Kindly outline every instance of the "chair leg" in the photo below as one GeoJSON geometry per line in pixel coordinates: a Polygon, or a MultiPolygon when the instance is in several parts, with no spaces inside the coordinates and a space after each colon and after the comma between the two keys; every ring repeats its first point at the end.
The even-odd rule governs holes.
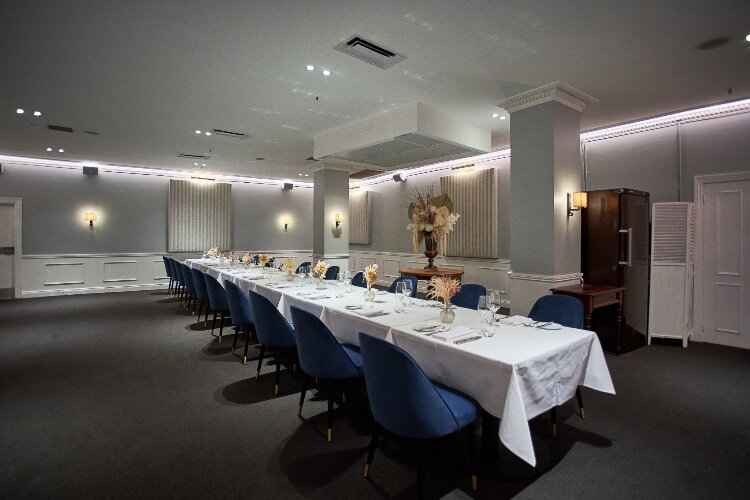
{"type": "Polygon", "coordinates": [[[235,330],[232,348],[232,352],[234,353],[235,349],[236,349],[237,339],[239,335],[239,331],[240,327],[238,326],[234,326],[234,332],[235,330]]]}
{"type": "Polygon", "coordinates": [[[249,342],[251,335],[251,331],[249,326],[245,326],[245,342],[244,349],[243,364],[247,364],[247,356],[249,344],[249,342]]]}
{"type": "Polygon", "coordinates": [[[201,314],[204,302],[202,299],[201,299],[199,303],[199,306],[197,316],[199,322],[200,320],[201,314]]]}
{"type": "Polygon", "coordinates": [[[379,424],[374,421],[370,444],[368,451],[367,459],[364,471],[364,476],[366,479],[369,475],[369,471],[372,464],[375,452],[378,444],[379,436],[381,428],[379,424]]]}
{"type": "Polygon", "coordinates": [[[467,425],[467,430],[469,461],[469,470],[471,477],[471,484],[472,490],[476,491],[478,486],[475,452],[475,432],[474,423],[467,425]]]}
{"type": "Polygon", "coordinates": [[[580,415],[582,419],[585,419],[585,415],[580,388],[580,385],[576,390],[576,395],[578,406],[580,411],[580,415]]]}
{"type": "Polygon", "coordinates": [[[328,401],[327,424],[328,424],[327,431],[327,437],[328,443],[332,441],[333,410],[334,394],[334,381],[329,379],[328,396],[328,401]]]}
{"type": "Polygon", "coordinates": [[[550,411],[552,430],[552,436],[556,436],[557,431],[556,414],[556,407],[553,407],[550,411]]]}
{"type": "Polygon", "coordinates": [[[218,312],[214,311],[213,317],[211,334],[213,335],[214,333],[216,320],[217,318],[217,313],[218,312]]]}
{"type": "Polygon", "coordinates": [[[309,376],[305,375],[302,388],[300,395],[300,398],[297,411],[297,416],[300,417],[301,415],[303,404],[305,399],[306,391],[308,387],[309,380],[309,376]]]}
{"type": "Polygon", "coordinates": [[[264,357],[266,347],[265,345],[261,345],[260,349],[260,353],[259,355],[257,368],[256,379],[259,379],[262,365],[262,361],[264,357]]]}
{"type": "Polygon", "coordinates": [[[280,381],[280,368],[281,364],[280,363],[281,349],[277,347],[276,351],[275,384],[274,395],[278,395],[279,391],[280,381]]]}
{"type": "Polygon", "coordinates": [[[223,327],[225,319],[225,311],[222,311],[221,314],[221,319],[220,330],[218,340],[218,342],[221,342],[223,333],[223,327]]]}
{"type": "Polygon", "coordinates": [[[208,318],[210,311],[210,303],[207,302],[206,307],[206,312],[204,322],[204,327],[208,326],[207,325],[208,318]]]}

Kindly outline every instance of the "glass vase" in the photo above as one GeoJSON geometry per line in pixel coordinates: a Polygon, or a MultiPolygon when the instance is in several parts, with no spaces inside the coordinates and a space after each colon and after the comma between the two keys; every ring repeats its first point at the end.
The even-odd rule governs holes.
{"type": "Polygon", "coordinates": [[[316,282],[316,289],[321,290],[328,288],[323,278],[319,276],[316,282]]]}
{"type": "Polygon", "coordinates": [[[371,286],[368,283],[364,298],[366,302],[374,302],[375,298],[375,294],[371,286]]]}
{"type": "Polygon", "coordinates": [[[450,306],[450,304],[446,304],[439,314],[439,319],[442,323],[449,324],[454,322],[455,318],[455,313],[450,306]]]}

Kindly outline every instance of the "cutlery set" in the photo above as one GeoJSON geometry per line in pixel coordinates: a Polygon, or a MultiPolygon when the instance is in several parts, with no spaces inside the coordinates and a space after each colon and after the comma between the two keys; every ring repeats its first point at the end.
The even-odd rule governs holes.
{"type": "Polygon", "coordinates": [[[453,341],[453,344],[462,344],[470,342],[484,338],[481,336],[471,336],[473,337],[469,337],[453,341]]]}

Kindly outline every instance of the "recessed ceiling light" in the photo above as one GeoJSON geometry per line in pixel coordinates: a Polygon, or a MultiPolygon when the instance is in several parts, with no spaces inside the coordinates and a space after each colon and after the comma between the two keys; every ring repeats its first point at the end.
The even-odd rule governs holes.
{"type": "Polygon", "coordinates": [[[748,34],[745,39],[746,41],[750,42],[750,34],[748,34]]]}
{"type": "Polygon", "coordinates": [[[20,108],[19,107],[16,111],[17,114],[24,114],[24,110],[20,108]]]}
{"type": "Polygon", "coordinates": [[[308,177],[310,175],[308,174],[304,174],[304,177],[308,177]]]}
{"type": "Polygon", "coordinates": [[[307,65],[306,68],[308,71],[312,71],[316,68],[312,65],[307,65]]]}
{"type": "Polygon", "coordinates": [[[64,153],[64,149],[61,148],[59,149],[58,150],[59,153],[64,153]]]}
{"type": "Polygon", "coordinates": [[[505,116],[501,116],[500,118],[501,120],[505,120],[507,118],[505,116]]]}
{"type": "Polygon", "coordinates": [[[205,132],[206,137],[207,136],[210,136],[211,134],[211,132],[207,132],[209,131],[205,132]]]}
{"type": "Polygon", "coordinates": [[[51,152],[52,150],[52,148],[51,147],[47,147],[46,150],[47,152],[51,152]]]}
{"type": "Polygon", "coordinates": [[[327,69],[322,71],[323,76],[330,76],[331,73],[329,69],[328,71],[327,69]]]}
{"type": "Polygon", "coordinates": [[[35,111],[34,110],[33,115],[37,117],[41,116],[42,113],[39,111],[35,111]]]}
{"type": "Polygon", "coordinates": [[[198,163],[196,162],[192,163],[195,165],[193,166],[198,166],[198,163]]]}
{"type": "Polygon", "coordinates": [[[201,130],[195,130],[196,135],[197,134],[201,134],[201,130]]]}
{"type": "Polygon", "coordinates": [[[204,163],[200,164],[205,167],[207,165],[204,163]]]}
{"type": "Polygon", "coordinates": [[[498,118],[499,114],[497,113],[493,113],[492,116],[492,118],[498,118]]]}

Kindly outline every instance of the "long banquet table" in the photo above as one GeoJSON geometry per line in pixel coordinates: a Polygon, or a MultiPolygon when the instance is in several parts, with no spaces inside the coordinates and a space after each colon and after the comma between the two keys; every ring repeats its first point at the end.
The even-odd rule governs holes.
{"type": "MultiPolygon", "coordinates": [[[[486,412],[500,419],[499,438],[508,449],[533,467],[536,461],[528,420],[572,398],[577,387],[581,385],[611,394],[615,393],[601,346],[596,335],[590,331],[568,328],[551,331],[524,326],[517,321],[496,324],[495,335],[459,345],[414,331],[415,327],[437,319],[439,311],[430,301],[414,299],[405,312],[396,313],[394,295],[384,292],[378,294],[374,303],[363,302],[363,289],[355,287],[348,294],[330,282],[327,289],[317,294],[313,283],[287,282],[281,272],[269,269],[264,275],[259,268],[237,268],[221,267],[214,261],[206,259],[187,259],[187,264],[217,278],[221,284],[228,279],[244,290],[252,290],[270,299],[289,320],[292,305],[317,315],[341,342],[358,345],[358,332],[383,338],[403,348],[413,356],[430,378],[465,393],[475,399],[486,412]]],[[[477,332],[481,326],[481,315],[475,310],[457,308],[454,327],[477,332]]]]}

